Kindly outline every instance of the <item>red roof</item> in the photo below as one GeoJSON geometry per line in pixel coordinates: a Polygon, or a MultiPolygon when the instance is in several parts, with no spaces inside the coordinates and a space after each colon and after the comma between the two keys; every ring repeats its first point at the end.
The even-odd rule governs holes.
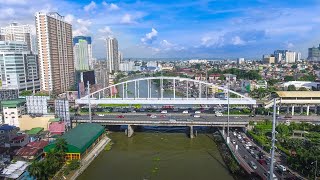
{"type": "Polygon", "coordinates": [[[48,141],[40,140],[42,141],[32,142],[31,142],[24,147],[20,148],[17,152],[16,155],[19,156],[32,156],[36,155],[39,151],[43,150],[43,149],[47,144],[48,146],[48,141]]]}
{"type": "Polygon", "coordinates": [[[11,141],[18,141],[23,139],[27,136],[25,135],[22,135],[14,137],[11,141]]]}
{"type": "Polygon", "coordinates": [[[211,74],[210,77],[220,77],[222,75],[218,74],[211,74]]]}
{"type": "Polygon", "coordinates": [[[65,132],[65,124],[62,122],[54,122],[49,125],[49,130],[51,134],[61,134],[65,132]]]}

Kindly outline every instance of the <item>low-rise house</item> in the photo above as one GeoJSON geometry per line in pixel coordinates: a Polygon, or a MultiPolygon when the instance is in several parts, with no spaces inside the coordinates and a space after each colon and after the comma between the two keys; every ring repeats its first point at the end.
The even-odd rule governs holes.
{"type": "Polygon", "coordinates": [[[25,171],[27,168],[29,164],[27,162],[23,161],[17,161],[4,168],[0,175],[0,177],[2,177],[6,179],[24,179],[23,174],[24,176],[25,171]]]}
{"type": "Polygon", "coordinates": [[[0,146],[3,147],[10,147],[10,141],[17,136],[17,134],[19,130],[20,129],[14,126],[11,126],[7,124],[2,124],[4,125],[0,125],[0,146]]]}
{"type": "Polygon", "coordinates": [[[10,146],[13,147],[22,147],[26,145],[27,143],[28,145],[29,140],[29,136],[26,134],[22,134],[20,135],[19,135],[13,138],[10,142],[10,146]]]}
{"type": "Polygon", "coordinates": [[[64,134],[64,133],[66,129],[65,126],[66,128],[66,126],[64,122],[52,122],[49,126],[49,131],[51,135],[60,135],[64,134]]]}
{"type": "Polygon", "coordinates": [[[44,147],[48,145],[48,141],[42,140],[41,141],[37,141],[28,143],[27,145],[21,148],[16,152],[16,156],[23,158],[23,159],[32,160],[41,155],[43,152],[44,147]]]}

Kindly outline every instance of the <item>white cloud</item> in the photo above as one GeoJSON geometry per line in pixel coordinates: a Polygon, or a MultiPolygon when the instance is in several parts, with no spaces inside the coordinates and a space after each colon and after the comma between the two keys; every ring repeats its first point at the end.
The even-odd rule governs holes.
{"type": "Polygon", "coordinates": [[[10,17],[13,17],[15,14],[15,10],[11,8],[3,8],[5,9],[0,9],[0,11],[2,14],[0,17],[0,19],[4,18],[3,19],[10,17]]]}
{"type": "Polygon", "coordinates": [[[65,21],[71,24],[72,24],[74,20],[74,16],[71,14],[67,14],[65,17],[65,21]]]}
{"type": "Polygon", "coordinates": [[[121,22],[121,23],[126,24],[132,24],[136,23],[132,17],[132,15],[128,14],[126,14],[122,17],[121,22]]]}
{"type": "Polygon", "coordinates": [[[286,44],[286,48],[290,49],[294,47],[294,44],[289,42],[284,43],[286,44]]]}
{"type": "Polygon", "coordinates": [[[112,3],[111,2],[109,9],[112,10],[116,10],[120,9],[116,4],[112,3]]]}
{"type": "Polygon", "coordinates": [[[90,32],[89,28],[92,23],[90,20],[88,20],[78,19],[75,24],[75,28],[76,27],[74,31],[73,30],[73,35],[75,36],[84,35],[88,35],[90,32]]]}
{"type": "Polygon", "coordinates": [[[152,44],[155,39],[156,41],[156,39],[158,35],[158,31],[156,29],[152,28],[150,33],[147,33],[144,38],[141,38],[141,41],[145,44],[152,44]]]}
{"type": "Polygon", "coordinates": [[[108,4],[104,1],[103,0],[102,5],[107,6],[108,4]]]}
{"type": "Polygon", "coordinates": [[[232,39],[232,44],[235,45],[245,45],[246,43],[246,42],[242,40],[239,36],[234,36],[232,39]]]}
{"type": "Polygon", "coordinates": [[[105,34],[110,34],[108,35],[112,34],[113,34],[113,33],[110,26],[106,26],[102,29],[99,29],[98,31],[105,34]]]}
{"type": "Polygon", "coordinates": [[[84,10],[87,11],[87,12],[92,10],[96,8],[96,3],[93,1],[92,0],[89,4],[84,7],[84,10]]]}
{"type": "Polygon", "coordinates": [[[220,47],[224,45],[225,40],[224,39],[224,33],[222,32],[214,32],[214,33],[207,35],[205,35],[205,36],[201,38],[201,45],[206,47],[210,47],[212,46],[216,47],[220,47]]]}

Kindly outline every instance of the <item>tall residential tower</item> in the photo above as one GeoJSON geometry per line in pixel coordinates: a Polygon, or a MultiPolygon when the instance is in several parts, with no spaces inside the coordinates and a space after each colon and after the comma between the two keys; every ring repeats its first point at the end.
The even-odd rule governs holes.
{"type": "Polygon", "coordinates": [[[51,13],[45,13],[39,12],[35,14],[36,22],[36,28],[38,47],[39,60],[41,85],[41,90],[51,92],[58,94],[66,91],[70,89],[74,84],[74,61],[73,57],[72,36],[72,25],[64,21],[64,17],[55,12],[51,13]]]}
{"type": "Polygon", "coordinates": [[[85,71],[93,68],[92,50],[91,41],[91,37],[85,36],[77,36],[73,38],[74,57],[75,63],[75,68],[76,70],[85,71]]]}
{"type": "Polygon", "coordinates": [[[106,41],[107,59],[107,69],[108,73],[116,72],[119,71],[119,63],[118,46],[118,42],[116,38],[107,38],[106,41]]]}

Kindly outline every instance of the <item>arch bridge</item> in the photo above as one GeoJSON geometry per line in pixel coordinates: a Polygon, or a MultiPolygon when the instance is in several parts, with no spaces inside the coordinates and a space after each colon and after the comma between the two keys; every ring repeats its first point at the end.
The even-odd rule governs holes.
{"type": "Polygon", "coordinates": [[[245,105],[256,105],[256,100],[233,91],[228,88],[220,86],[207,82],[193,79],[178,77],[172,77],[160,76],[158,77],[146,77],[130,80],[105,87],[101,89],[91,93],[81,98],[76,100],[76,104],[135,104],[170,105],[182,105],[186,104],[191,105],[219,105],[228,104],[245,105]],[[156,89],[152,89],[152,83],[160,86],[156,89]],[[218,92],[227,95],[220,97],[216,96],[218,92]],[[127,90],[130,85],[133,92],[127,90]],[[154,95],[153,91],[157,91],[157,95],[154,95]],[[144,94],[140,92],[144,90],[144,94]],[[210,88],[212,92],[209,92],[210,88]]]}

